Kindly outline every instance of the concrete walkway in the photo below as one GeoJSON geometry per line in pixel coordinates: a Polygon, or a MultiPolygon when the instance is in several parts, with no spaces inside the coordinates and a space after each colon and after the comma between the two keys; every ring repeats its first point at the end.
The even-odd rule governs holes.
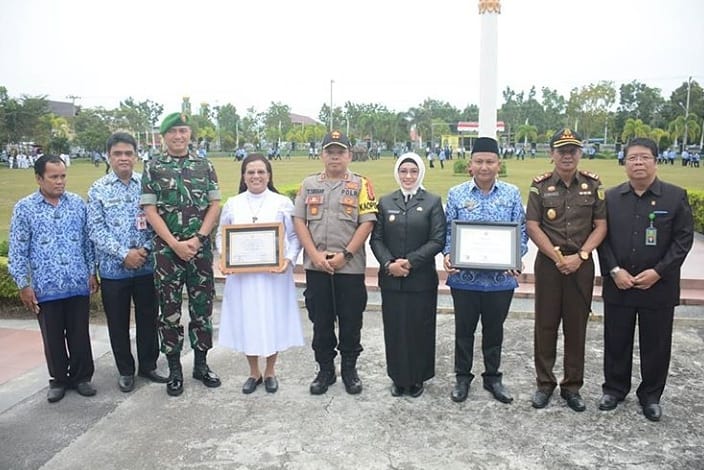
{"type": "MultiPolygon", "coordinates": [[[[267,394],[262,387],[250,396],[239,392],[249,370],[242,355],[217,347],[209,355],[212,368],[223,377],[223,387],[211,390],[187,376],[184,395],[168,398],[163,385],[148,383],[138,377],[136,390],[128,395],[118,391],[112,355],[104,349],[103,328],[94,326],[97,396],[85,399],[72,391],[57,405],[46,402],[46,373],[44,364],[0,386],[0,397],[22,390],[23,398],[0,413],[0,469],[75,469],[80,468],[125,469],[184,468],[217,469],[293,468],[298,469],[418,469],[422,468],[481,469],[596,468],[641,469],[704,469],[704,407],[700,393],[704,388],[704,322],[676,325],[670,379],[663,398],[664,418],[659,424],[646,421],[632,393],[614,413],[595,410],[600,393],[602,351],[601,322],[589,322],[586,354],[586,381],[583,391],[589,410],[579,414],[570,410],[556,394],[547,409],[535,410],[529,405],[534,386],[532,355],[532,320],[511,318],[507,321],[503,361],[504,382],[516,398],[512,405],[501,405],[481,389],[481,380],[474,381],[468,401],[459,405],[448,399],[453,381],[453,316],[438,315],[436,377],[428,382],[421,398],[391,398],[385,368],[382,324],[379,312],[366,312],[362,339],[364,347],[359,366],[365,389],[358,397],[346,394],[340,380],[323,396],[311,396],[307,390],[315,370],[309,346],[281,352],[277,373],[281,384],[277,394],[267,394]]],[[[310,344],[311,329],[305,313],[301,312],[307,344],[310,344]]],[[[190,374],[192,357],[190,353],[183,358],[185,373],[190,374]]],[[[638,365],[636,360],[634,384],[638,383],[638,365]]],[[[474,368],[481,373],[481,358],[474,368]]]]}

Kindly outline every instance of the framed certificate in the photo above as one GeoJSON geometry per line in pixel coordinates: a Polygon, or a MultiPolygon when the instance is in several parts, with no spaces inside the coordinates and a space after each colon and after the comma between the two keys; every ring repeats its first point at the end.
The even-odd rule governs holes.
{"type": "Polygon", "coordinates": [[[451,241],[450,262],[452,266],[458,268],[488,270],[515,270],[520,271],[522,268],[520,244],[521,240],[519,222],[492,222],[452,221],[451,234],[451,241]]]}
{"type": "Polygon", "coordinates": [[[260,272],[282,267],[284,263],[283,248],[284,229],[283,223],[240,224],[222,226],[222,250],[220,262],[220,268],[223,274],[229,274],[251,272],[260,272]]]}

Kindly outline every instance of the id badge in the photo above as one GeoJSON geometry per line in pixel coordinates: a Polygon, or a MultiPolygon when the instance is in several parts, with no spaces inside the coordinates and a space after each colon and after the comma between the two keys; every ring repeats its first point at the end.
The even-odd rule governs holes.
{"type": "Polygon", "coordinates": [[[653,227],[648,227],[645,231],[645,245],[648,246],[656,246],[657,242],[657,229],[653,227]]]}
{"type": "Polygon", "coordinates": [[[139,212],[136,216],[136,229],[139,230],[146,230],[147,228],[147,220],[145,215],[143,212],[139,212]]]}

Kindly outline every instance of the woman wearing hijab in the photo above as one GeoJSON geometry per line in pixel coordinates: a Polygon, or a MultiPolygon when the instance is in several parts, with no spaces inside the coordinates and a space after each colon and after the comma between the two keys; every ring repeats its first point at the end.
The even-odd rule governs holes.
{"type": "Polygon", "coordinates": [[[293,205],[290,199],[278,193],[274,186],[271,164],[262,154],[253,153],[242,161],[239,194],[227,200],[222,210],[216,240],[218,251],[222,250],[222,229],[223,225],[283,222],[285,231],[284,248],[285,265],[280,269],[272,268],[271,272],[241,273],[227,275],[222,302],[219,344],[245,353],[250,369],[250,374],[243,386],[242,393],[250,394],[263,382],[268,393],[275,393],[279,388],[274,369],[278,352],[293,346],[303,346],[303,340],[300,317],[293,276],[293,267],[301,248],[293,227],[292,217],[293,205]],[[266,366],[262,376],[259,366],[259,356],[266,357],[266,366]]]}
{"type": "Polygon", "coordinates": [[[406,153],[397,159],[394,170],[395,181],[399,184],[399,189],[381,198],[378,205],[378,219],[370,240],[372,250],[380,265],[378,277],[382,298],[382,309],[387,366],[387,373],[392,380],[391,393],[394,397],[407,393],[416,398],[423,393],[423,382],[434,376],[436,321],[438,276],[435,264],[435,257],[445,245],[445,217],[440,197],[427,192],[422,186],[425,169],[422,159],[416,153],[406,153]]]}

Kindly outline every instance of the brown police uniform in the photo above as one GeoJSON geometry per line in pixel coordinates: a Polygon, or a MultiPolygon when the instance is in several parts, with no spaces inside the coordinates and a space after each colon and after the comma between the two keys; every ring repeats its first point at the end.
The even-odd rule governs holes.
{"type": "MultiPolygon", "coordinates": [[[[594,273],[594,265],[591,255],[574,274],[568,275],[560,273],[552,259],[539,252],[534,264],[535,282],[535,313],[534,352],[538,389],[550,393],[558,385],[553,370],[556,357],[556,344],[559,325],[563,321],[564,343],[564,378],[560,385],[561,389],[577,393],[583,384],[585,335],[588,317],[591,307],[594,273]]],[[[592,231],[594,219],[606,219],[606,211],[601,183],[597,175],[579,170],[568,187],[556,172],[548,173],[535,177],[530,189],[526,215],[527,220],[537,221],[553,245],[559,247],[563,255],[571,255],[579,252],[592,231]]]]}
{"type": "MultiPolygon", "coordinates": [[[[318,364],[330,364],[336,355],[335,346],[344,358],[356,359],[362,350],[361,341],[362,314],[366,306],[367,296],[364,278],[366,263],[365,250],[363,246],[332,276],[316,268],[304,251],[304,263],[307,285],[304,294],[306,307],[314,327],[313,348],[318,364]],[[339,323],[339,345],[333,328],[336,318],[339,323]]],[[[294,217],[304,220],[317,249],[331,253],[343,252],[360,224],[369,221],[376,221],[377,205],[371,185],[365,177],[348,171],[343,179],[327,180],[324,172],[309,176],[304,180],[295,201],[294,217]]]]}

